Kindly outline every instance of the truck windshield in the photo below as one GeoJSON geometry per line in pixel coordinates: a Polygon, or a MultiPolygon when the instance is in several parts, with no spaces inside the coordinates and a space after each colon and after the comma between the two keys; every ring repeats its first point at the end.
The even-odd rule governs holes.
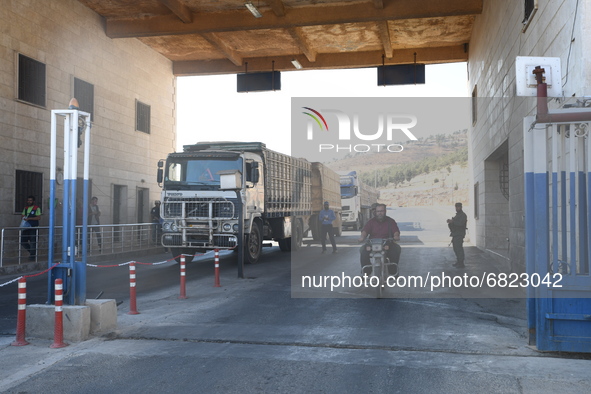
{"type": "Polygon", "coordinates": [[[341,186],[341,198],[348,198],[353,197],[356,195],[355,192],[355,187],[353,186],[341,186]]]}
{"type": "Polygon", "coordinates": [[[231,170],[239,170],[242,174],[242,157],[225,159],[223,158],[216,159],[206,158],[201,159],[195,158],[169,158],[167,162],[164,183],[164,188],[183,190],[181,189],[198,190],[218,190],[220,183],[220,171],[231,170]]]}

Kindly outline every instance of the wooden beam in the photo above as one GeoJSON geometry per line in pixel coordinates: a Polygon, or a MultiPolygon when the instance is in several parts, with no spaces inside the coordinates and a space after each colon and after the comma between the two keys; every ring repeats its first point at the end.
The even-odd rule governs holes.
{"type": "Polygon", "coordinates": [[[410,2],[406,0],[384,0],[384,9],[376,9],[373,2],[361,3],[348,3],[337,5],[327,5],[321,4],[292,8],[283,16],[278,16],[271,10],[262,12],[263,18],[252,18],[246,9],[234,10],[212,13],[205,13],[193,14],[192,23],[181,23],[176,16],[172,15],[135,18],[131,19],[106,19],[106,35],[111,38],[123,38],[186,34],[198,34],[212,32],[216,32],[282,28],[339,24],[420,18],[481,14],[483,0],[423,0],[410,2]]]}
{"type": "Polygon", "coordinates": [[[285,16],[285,8],[283,2],[280,0],[266,0],[267,3],[271,8],[276,16],[280,17],[285,16]]]}
{"type": "Polygon", "coordinates": [[[381,21],[377,23],[379,31],[379,35],[384,49],[384,53],[387,58],[392,58],[393,54],[392,44],[391,42],[390,33],[387,21],[381,21]]]}
{"type": "Polygon", "coordinates": [[[193,18],[192,19],[192,14],[190,9],[180,0],[158,0],[167,7],[184,23],[191,23],[193,18]]]}
{"type": "Polygon", "coordinates": [[[299,48],[306,57],[310,62],[314,62],[316,58],[317,53],[309,44],[306,39],[302,34],[299,28],[287,28],[288,32],[296,42],[299,48]]]}
{"type": "Polygon", "coordinates": [[[374,7],[377,9],[383,9],[384,7],[383,0],[374,0],[374,7]]]}
{"type": "MultiPolygon", "coordinates": [[[[409,64],[414,62],[414,53],[417,52],[417,63],[429,64],[446,63],[467,61],[468,57],[463,44],[454,46],[427,48],[412,48],[395,51],[394,56],[385,61],[385,65],[409,64]]],[[[370,52],[358,52],[323,54],[318,54],[315,62],[310,62],[303,58],[299,58],[304,70],[321,69],[337,69],[371,67],[382,66],[382,51],[372,51],[370,52]]],[[[175,76],[234,74],[244,72],[244,68],[236,65],[226,59],[221,60],[199,61],[173,61],[173,72],[175,76]]],[[[291,61],[293,56],[282,56],[270,58],[244,58],[242,62],[248,62],[248,72],[271,71],[273,60],[275,71],[295,71],[291,61]]]]}
{"type": "Polygon", "coordinates": [[[242,56],[237,53],[233,48],[231,48],[222,40],[214,33],[203,33],[202,36],[211,44],[223,53],[234,65],[238,66],[242,66],[243,62],[242,56]]]}

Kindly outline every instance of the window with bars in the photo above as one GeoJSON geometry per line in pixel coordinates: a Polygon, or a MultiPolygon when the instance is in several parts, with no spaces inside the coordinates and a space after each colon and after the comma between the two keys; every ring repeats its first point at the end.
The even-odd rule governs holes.
{"type": "Polygon", "coordinates": [[[25,205],[27,197],[31,195],[35,196],[37,205],[41,205],[41,199],[43,195],[43,174],[38,172],[25,171],[16,169],[14,213],[21,213],[25,205]]]}
{"type": "Polygon", "coordinates": [[[46,65],[38,61],[21,54],[18,54],[18,100],[45,107],[46,103],[46,65]]]}
{"type": "Polygon", "coordinates": [[[78,101],[80,110],[90,113],[91,120],[93,120],[94,102],[94,85],[87,82],[78,78],[74,78],[74,96],[78,101]]]}
{"type": "Polygon", "coordinates": [[[150,134],[150,123],[151,107],[148,105],[136,100],[136,130],[149,134],[150,134]]]}
{"type": "Polygon", "coordinates": [[[508,158],[506,155],[503,160],[500,161],[499,166],[500,166],[499,170],[499,179],[500,189],[504,197],[509,201],[509,169],[508,158]]]}

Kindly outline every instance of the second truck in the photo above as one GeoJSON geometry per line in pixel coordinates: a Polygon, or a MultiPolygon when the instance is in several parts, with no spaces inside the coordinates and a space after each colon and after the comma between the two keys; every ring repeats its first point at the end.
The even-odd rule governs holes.
{"type": "Polygon", "coordinates": [[[282,251],[296,250],[301,247],[304,234],[308,231],[314,212],[312,201],[314,171],[310,162],[267,149],[264,143],[256,142],[205,142],[184,146],[184,152],[172,153],[159,163],[158,181],[163,187],[161,200],[162,234],[162,245],[171,249],[174,258],[182,254],[192,254],[217,249],[233,249],[244,247],[245,262],[254,263],[260,258],[264,239],[277,241],[282,251]]]}
{"type": "Polygon", "coordinates": [[[361,181],[356,171],[339,171],[341,193],[342,207],[343,227],[350,227],[356,231],[362,229],[365,224],[371,217],[371,206],[377,202],[379,197],[379,190],[372,187],[361,181]]]}

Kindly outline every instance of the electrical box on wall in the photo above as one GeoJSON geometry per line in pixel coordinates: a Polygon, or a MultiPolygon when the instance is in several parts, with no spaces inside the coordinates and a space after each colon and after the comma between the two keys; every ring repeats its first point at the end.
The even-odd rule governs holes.
{"type": "Polygon", "coordinates": [[[533,72],[535,68],[539,66],[545,70],[543,82],[547,83],[547,93],[548,97],[562,97],[561,67],[560,62],[560,58],[556,57],[528,57],[518,56],[515,63],[516,73],[516,80],[517,96],[537,96],[537,83],[533,72]]]}

